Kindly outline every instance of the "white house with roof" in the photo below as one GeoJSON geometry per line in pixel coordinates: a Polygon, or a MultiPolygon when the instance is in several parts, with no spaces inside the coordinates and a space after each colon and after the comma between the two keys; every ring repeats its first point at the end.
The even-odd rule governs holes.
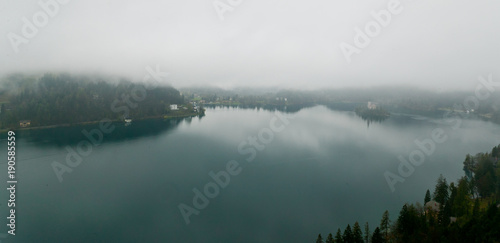
{"type": "Polygon", "coordinates": [[[178,110],[178,108],[177,104],[171,104],[170,106],[170,110],[178,110]]]}

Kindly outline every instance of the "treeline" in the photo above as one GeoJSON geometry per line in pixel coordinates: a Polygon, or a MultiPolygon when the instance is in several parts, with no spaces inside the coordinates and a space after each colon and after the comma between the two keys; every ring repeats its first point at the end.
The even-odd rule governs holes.
{"type": "Polygon", "coordinates": [[[357,88],[310,90],[275,90],[271,92],[261,89],[243,89],[227,90],[210,87],[204,88],[187,88],[181,89],[188,99],[203,100],[207,103],[227,104],[251,107],[280,106],[294,107],[298,108],[316,105],[324,105],[332,109],[353,111],[357,106],[364,105],[371,100],[390,112],[407,113],[431,116],[442,116],[446,112],[452,112],[465,118],[470,117],[479,117],[500,123],[500,91],[494,91],[485,99],[474,102],[466,102],[475,93],[462,91],[450,92],[436,92],[406,87],[380,87],[367,89],[357,88]]]}
{"type": "Polygon", "coordinates": [[[464,164],[465,176],[461,178],[455,183],[450,183],[441,175],[438,179],[433,193],[427,190],[422,204],[404,204],[395,223],[391,223],[388,211],[384,213],[381,222],[371,234],[368,223],[365,224],[363,233],[357,221],[352,228],[349,224],[344,230],[338,229],[334,237],[331,233],[324,239],[321,234],[317,237],[316,243],[352,243],[419,242],[468,242],[500,242],[500,171],[498,160],[500,145],[493,148],[491,153],[480,153],[473,156],[467,154],[464,164]]]}
{"type": "Polygon", "coordinates": [[[129,116],[133,118],[140,118],[164,115],[169,109],[169,104],[184,104],[184,99],[177,89],[170,87],[162,87],[148,88],[140,84],[136,84],[124,79],[118,80],[112,83],[96,77],[76,76],[65,74],[46,74],[40,77],[31,77],[20,75],[12,76],[2,83],[3,88],[0,94],[2,102],[0,117],[0,128],[12,128],[19,127],[20,120],[31,120],[31,126],[40,126],[78,123],[96,121],[106,118],[113,119],[120,119],[124,116],[129,116]]]}

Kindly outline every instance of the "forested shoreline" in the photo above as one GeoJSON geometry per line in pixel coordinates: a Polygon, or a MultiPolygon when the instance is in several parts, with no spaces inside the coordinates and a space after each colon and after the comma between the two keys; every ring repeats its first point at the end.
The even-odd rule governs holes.
{"type": "Polygon", "coordinates": [[[480,101],[476,110],[471,110],[464,106],[464,99],[470,95],[466,92],[435,93],[430,91],[399,88],[382,87],[370,89],[322,90],[313,91],[277,89],[270,91],[263,89],[241,89],[227,90],[216,88],[182,88],[182,92],[170,86],[160,86],[152,88],[145,84],[139,84],[125,78],[94,76],[46,73],[41,75],[14,74],[4,77],[0,85],[0,129],[19,128],[21,120],[31,121],[30,127],[40,127],[58,125],[72,125],[98,121],[104,118],[115,120],[123,119],[126,115],[138,120],[147,117],[161,117],[169,113],[171,104],[185,104],[189,112],[192,108],[188,102],[209,105],[231,105],[240,107],[274,109],[289,112],[295,112],[307,107],[322,105],[334,110],[356,111],[362,115],[368,112],[360,112],[358,107],[366,107],[367,101],[385,108],[383,112],[379,109],[368,110],[371,116],[379,116],[384,119],[390,112],[398,112],[431,116],[455,115],[464,118],[479,118],[500,123],[500,96],[492,95],[489,99],[480,101]]]}
{"type": "Polygon", "coordinates": [[[419,202],[413,204],[407,203],[403,205],[396,220],[391,222],[388,211],[384,212],[380,223],[371,233],[369,224],[365,223],[363,231],[358,221],[354,223],[353,228],[350,224],[342,231],[339,227],[335,234],[330,233],[325,239],[321,234],[316,238],[316,243],[352,243],[417,242],[494,242],[500,242],[500,171],[498,159],[500,155],[500,144],[489,152],[473,155],[467,154],[463,163],[465,175],[456,182],[448,183],[446,179],[441,175],[438,179],[433,193],[427,190],[424,197],[423,204],[419,202]]]}
{"type": "MultiPolygon", "coordinates": [[[[193,87],[180,89],[186,97],[190,99],[203,101],[207,104],[247,107],[275,108],[296,111],[300,109],[317,105],[323,105],[333,110],[354,111],[359,107],[366,107],[369,102],[383,108],[387,113],[402,113],[434,117],[459,116],[465,119],[470,118],[487,120],[500,124],[500,90],[493,90],[487,99],[482,99],[474,103],[466,101],[474,99],[475,91],[455,91],[439,92],[409,87],[380,86],[368,88],[346,88],[340,89],[327,88],[319,90],[302,90],[271,88],[244,88],[228,90],[214,87],[193,87]]],[[[378,112],[384,116],[383,112],[378,112]]]]}
{"type": "MultiPolygon", "coordinates": [[[[125,79],[118,80],[113,83],[101,79],[82,76],[74,76],[66,74],[45,74],[37,78],[20,75],[10,77],[9,81],[3,84],[3,88],[1,92],[1,99],[0,128],[18,128],[21,121],[30,121],[29,127],[42,127],[46,126],[84,124],[99,121],[103,119],[118,120],[128,117],[139,119],[154,117],[162,117],[170,112],[170,104],[185,104],[184,97],[174,87],[162,86],[150,88],[145,84],[137,84],[125,79]]],[[[193,106],[189,106],[190,112],[193,106]]]]}

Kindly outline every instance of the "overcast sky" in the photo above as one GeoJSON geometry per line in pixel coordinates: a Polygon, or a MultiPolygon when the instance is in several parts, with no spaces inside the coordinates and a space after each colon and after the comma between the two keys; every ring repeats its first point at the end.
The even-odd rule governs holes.
{"type": "MultiPolygon", "coordinates": [[[[232,11],[222,12],[222,21],[212,0],[152,0],[148,1],[130,0],[70,0],[65,4],[58,4],[59,9],[49,8],[50,16],[46,15],[38,0],[0,0],[0,32],[2,36],[0,43],[0,72],[54,71],[91,72],[125,75],[139,79],[147,73],[145,67],[159,65],[161,70],[169,73],[168,81],[177,87],[199,84],[210,84],[224,87],[245,86],[278,86],[298,88],[310,88],[407,84],[438,90],[459,89],[471,89],[478,84],[477,76],[493,74],[493,79],[500,81],[500,1],[441,0],[437,1],[401,0],[397,11],[393,10],[390,21],[370,38],[370,43],[353,54],[349,63],[340,47],[342,42],[355,47],[356,27],[365,32],[365,26],[375,20],[371,13],[388,10],[389,0],[362,1],[358,0],[319,0],[315,1],[295,0],[240,0],[220,0],[220,8],[230,6],[232,11]],[[37,33],[27,36],[22,33],[27,24],[23,20],[24,16],[31,23],[40,25],[37,33]],[[20,37],[13,44],[13,35],[20,37]],[[44,23],[44,16],[49,20],[44,23]]],[[[56,0],[41,0],[40,2],[50,2],[56,0]]]]}

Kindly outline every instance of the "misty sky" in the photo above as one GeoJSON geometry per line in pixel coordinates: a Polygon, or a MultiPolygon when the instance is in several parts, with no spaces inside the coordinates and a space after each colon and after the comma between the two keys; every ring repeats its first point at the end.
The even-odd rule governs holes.
{"type": "MultiPolygon", "coordinates": [[[[365,29],[365,25],[376,19],[370,13],[388,9],[388,0],[361,1],[303,0],[243,0],[230,11],[224,12],[222,21],[215,8],[213,0],[152,0],[148,1],[116,0],[72,0],[56,9],[45,25],[39,0],[0,0],[0,31],[2,35],[0,43],[0,73],[61,71],[117,74],[140,79],[146,74],[145,66],[160,65],[161,70],[169,73],[168,82],[177,87],[199,84],[217,85],[223,87],[246,86],[279,86],[297,88],[346,87],[358,87],[393,84],[408,84],[437,90],[460,89],[471,89],[478,84],[477,76],[493,74],[493,79],[500,81],[500,0],[479,1],[447,0],[438,1],[400,0],[399,14],[392,14],[389,24],[380,27],[380,33],[370,38],[371,42],[357,54],[353,54],[349,64],[339,46],[343,42],[354,46],[355,28],[365,29]],[[28,39],[23,36],[24,17],[34,24],[33,16],[39,16],[38,32],[28,39]],[[26,39],[28,43],[20,43],[16,53],[11,42],[12,33],[26,39]]],[[[231,6],[237,0],[221,0],[222,5],[231,6]]],[[[56,0],[41,0],[40,2],[50,2],[56,0]]]]}

